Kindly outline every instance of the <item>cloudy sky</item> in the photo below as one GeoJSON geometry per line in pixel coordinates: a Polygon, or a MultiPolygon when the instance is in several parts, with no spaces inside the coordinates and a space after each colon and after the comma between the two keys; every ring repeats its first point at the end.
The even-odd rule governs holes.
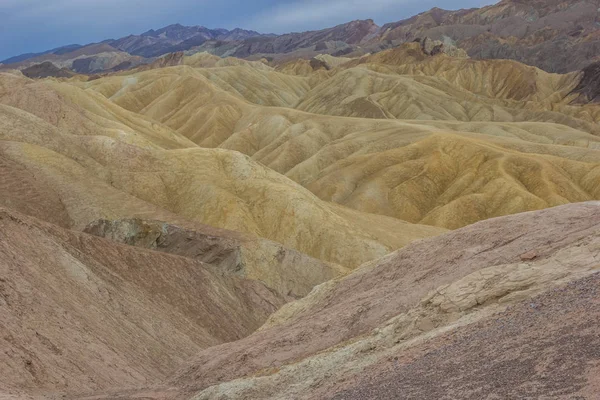
{"type": "Polygon", "coordinates": [[[343,0],[126,0],[0,0],[0,60],[23,53],[38,52],[68,44],[83,44],[140,33],[153,28],[158,28],[174,23],[189,25],[201,25],[211,28],[230,28],[238,27],[265,32],[281,33],[324,28],[355,19],[373,18],[379,24],[400,20],[435,6],[448,9],[476,7],[496,2],[492,0],[343,0]]]}

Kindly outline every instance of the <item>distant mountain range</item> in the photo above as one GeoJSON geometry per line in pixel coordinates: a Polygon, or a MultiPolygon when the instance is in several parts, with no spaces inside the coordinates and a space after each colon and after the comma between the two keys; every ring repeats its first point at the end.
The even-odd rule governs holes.
{"type": "MultiPolygon", "coordinates": [[[[119,50],[134,55],[150,58],[160,56],[168,53],[187,50],[211,40],[227,42],[240,41],[255,37],[264,36],[257,32],[238,28],[231,31],[224,29],[210,29],[200,26],[189,27],[178,24],[174,24],[158,30],[150,30],[140,35],[132,35],[115,40],[109,40],[102,42],[119,50]]],[[[263,35],[269,37],[273,35],[263,35]]]]}
{"type": "Polygon", "coordinates": [[[451,11],[435,8],[408,19],[380,26],[369,19],[354,21],[323,30],[275,35],[240,29],[210,29],[199,26],[189,27],[177,24],[118,39],[110,39],[97,44],[64,46],[41,53],[24,54],[1,62],[9,67],[23,69],[49,60],[59,68],[67,68],[78,73],[96,73],[126,69],[152,62],[158,57],[175,52],[206,52],[223,57],[232,56],[240,58],[261,59],[278,62],[296,58],[310,58],[320,54],[329,54],[337,56],[359,56],[395,47],[405,42],[427,37],[461,47],[473,58],[493,58],[514,59],[550,72],[561,73],[584,69],[592,63],[600,61],[600,0],[504,0],[495,5],[479,8],[451,11]]]}

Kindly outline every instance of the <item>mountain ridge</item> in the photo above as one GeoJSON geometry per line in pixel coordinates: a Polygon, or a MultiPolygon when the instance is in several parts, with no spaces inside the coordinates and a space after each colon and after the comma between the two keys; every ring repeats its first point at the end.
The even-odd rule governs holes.
{"type": "MultiPolygon", "coordinates": [[[[542,69],[548,72],[564,73],[583,69],[600,58],[600,0],[562,0],[525,2],[504,0],[496,4],[478,8],[451,10],[435,8],[405,19],[380,26],[370,19],[356,20],[324,29],[275,35],[237,28],[232,30],[173,24],[156,30],[151,29],[141,34],[106,40],[99,43],[109,45],[119,52],[144,59],[132,62],[127,68],[154,61],[156,57],[179,51],[191,53],[206,51],[221,57],[231,56],[256,60],[265,58],[276,63],[299,58],[311,58],[319,54],[356,57],[396,47],[403,43],[427,37],[465,50],[470,57],[481,59],[513,59],[542,69]]],[[[45,52],[13,57],[2,62],[10,67],[20,68],[20,63],[50,61],[43,56],[68,58],[68,46],[45,52]]],[[[98,71],[78,71],[85,73],[98,71]]]]}

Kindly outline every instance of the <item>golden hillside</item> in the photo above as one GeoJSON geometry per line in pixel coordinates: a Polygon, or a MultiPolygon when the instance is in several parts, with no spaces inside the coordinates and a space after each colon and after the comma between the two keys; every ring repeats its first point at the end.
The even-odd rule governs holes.
{"type": "MultiPolygon", "coordinates": [[[[62,225],[79,229],[98,219],[147,218],[171,222],[192,221],[268,238],[317,258],[345,266],[354,267],[402,246],[414,239],[439,234],[441,229],[414,225],[391,218],[366,214],[322,201],[300,185],[239,153],[221,149],[200,148],[180,134],[149,118],[123,109],[94,91],[86,91],[67,83],[36,82],[6,74],[6,87],[13,86],[19,90],[7,91],[0,101],[16,107],[2,106],[2,123],[3,157],[15,168],[23,169],[33,176],[32,188],[22,189],[23,181],[9,181],[8,191],[19,197],[8,204],[15,208],[35,207],[22,192],[41,190],[34,185],[36,180],[42,180],[56,201],[54,207],[65,213],[62,225]],[[12,184],[19,186],[17,190],[12,189],[12,184]]],[[[46,214],[48,207],[40,205],[41,219],[53,218],[54,213],[46,214]]]]}
{"type": "MultiPolygon", "coordinates": [[[[578,74],[554,75],[509,60],[481,61],[422,53],[417,42],[356,60],[325,58],[329,70],[295,73],[290,65],[274,69],[262,63],[221,59],[202,53],[179,60],[180,65],[115,75],[87,82],[32,81],[15,75],[3,74],[1,102],[37,116],[58,130],[55,135],[75,134],[86,150],[74,149],[73,139],[66,139],[34,163],[50,164],[53,157],[77,158],[77,167],[68,169],[69,176],[81,171],[78,186],[93,217],[73,211],[74,225],[80,227],[99,217],[128,217],[135,213],[121,210],[157,207],[187,219],[269,238],[324,260],[354,266],[406,243],[410,238],[436,233],[426,228],[407,225],[403,221],[454,229],[486,218],[599,198],[600,106],[572,106],[570,92],[578,81],[578,74]],[[337,248],[339,240],[364,255],[350,254],[337,248]],[[106,186],[101,188],[84,175],[90,172],[106,186]],[[318,196],[324,203],[280,174],[286,175],[318,196]],[[374,230],[372,213],[385,216],[374,230]],[[114,193],[119,200],[112,204],[111,196],[97,196],[101,192],[114,193]],[[124,196],[132,197],[132,202],[120,200],[124,196]]],[[[49,151],[29,130],[27,143],[49,151]]],[[[54,161],[55,167],[64,169],[64,161],[54,161]]],[[[63,171],[52,174],[64,181],[63,171]]]]}
{"type": "Polygon", "coordinates": [[[365,212],[386,215],[402,220],[454,229],[486,218],[599,198],[600,168],[600,107],[593,105],[573,106],[571,92],[581,78],[577,72],[565,75],[551,74],[516,62],[503,60],[479,61],[440,54],[432,57],[423,53],[418,42],[351,61],[333,62],[329,70],[311,69],[308,61],[292,62],[271,71],[249,65],[198,69],[180,66],[142,72],[126,77],[119,76],[84,84],[86,91],[97,91],[121,106],[161,122],[203,147],[216,147],[238,151],[303,185],[322,199],[365,212]]]}

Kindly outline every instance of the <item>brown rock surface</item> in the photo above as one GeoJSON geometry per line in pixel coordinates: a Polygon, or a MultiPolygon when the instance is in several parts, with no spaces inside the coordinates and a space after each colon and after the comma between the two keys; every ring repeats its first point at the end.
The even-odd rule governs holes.
{"type": "MultiPolygon", "coordinates": [[[[572,205],[486,221],[434,238],[415,243],[378,261],[365,265],[350,276],[320,286],[307,297],[283,308],[261,330],[238,342],[217,346],[204,351],[187,367],[181,370],[169,383],[191,392],[238,378],[258,375],[276,375],[282,367],[364,335],[393,317],[407,312],[431,291],[449,285],[485,268],[520,263],[520,254],[535,248],[540,255],[536,262],[549,266],[557,256],[558,275],[548,275],[549,283],[568,276],[569,268],[573,271],[592,271],[600,265],[600,203],[572,205]],[[567,267],[560,261],[570,259],[573,267],[567,267]]],[[[228,393],[242,397],[268,398],[270,393],[285,399],[283,386],[278,386],[276,381],[269,387],[274,391],[261,394],[261,386],[249,391],[242,389],[255,387],[257,383],[232,382],[231,387],[215,388],[198,397],[199,399],[222,398],[228,393]]],[[[522,291],[531,283],[487,296],[492,303],[514,291],[522,291]]],[[[456,310],[467,310],[477,304],[477,300],[471,305],[467,302],[464,307],[456,310]]],[[[488,285],[499,285],[493,278],[488,285]]],[[[290,375],[304,376],[293,370],[290,375]]],[[[471,286],[463,283],[458,288],[471,286]]],[[[455,316],[441,325],[448,324],[455,316]]],[[[282,385],[294,385],[284,381],[282,385]]]]}
{"type": "Polygon", "coordinates": [[[293,300],[307,295],[314,286],[349,272],[346,268],[338,265],[324,262],[273,242],[237,232],[219,229],[199,224],[187,224],[188,228],[181,227],[157,221],[148,221],[136,219],[110,221],[106,220],[95,221],[85,228],[84,232],[130,245],[177,255],[212,264],[224,273],[231,274],[261,282],[287,300],[293,300]]]}
{"type": "Polygon", "coordinates": [[[597,323],[600,313],[600,273],[580,279],[523,302],[496,316],[479,323],[458,329],[415,347],[368,369],[342,383],[326,394],[322,392],[312,398],[341,400],[384,399],[440,399],[523,398],[558,398],[591,399],[597,398],[599,385],[598,364],[600,357],[600,328],[597,323]]]}
{"type": "Polygon", "coordinates": [[[579,94],[579,96],[575,101],[578,103],[586,103],[590,102],[595,103],[600,103],[600,62],[597,62],[590,65],[583,69],[581,80],[573,92],[579,94]]]}
{"type": "Polygon", "coordinates": [[[486,7],[453,11],[436,8],[408,19],[384,25],[373,42],[388,41],[397,44],[418,38],[429,37],[435,40],[450,41],[466,51],[472,58],[487,59],[511,59],[535,66],[549,72],[557,72],[562,73],[581,70],[597,59],[600,47],[599,35],[600,29],[599,5],[597,0],[568,0],[534,1],[504,0],[486,7]]]}
{"type": "Polygon", "coordinates": [[[224,276],[215,267],[190,259],[122,245],[89,235],[67,230],[3,208],[0,212],[0,368],[0,391],[26,390],[33,395],[61,391],[74,393],[147,384],[158,381],[173,371],[176,366],[203,348],[227,341],[239,339],[259,327],[269,314],[283,304],[283,300],[259,282],[224,276]]]}
{"type": "Polygon", "coordinates": [[[600,204],[595,202],[558,207],[554,209],[485,221],[436,238],[424,240],[361,268],[350,276],[322,285],[302,300],[284,306],[258,331],[243,340],[208,348],[165,384],[141,390],[120,391],[94,395],[91,399],[183,399],[206,400],[244,399],[310,399],[481,398],[482,394],[500,397],[538,397],[579,396],[592,399],[597,394],[598,330],[597,325],[600,279],[600,204]],[[524,265],[519,255],[533,247],[540,257],[524,265]]]}
{"type": "Polygon", "coordinates": [[[40,64],[37,64],[22,70],[21,71],[24,75],[30,78],[45,78],[50,77],[65,78],[69,78],[74,76],[75,74],[71,71],[69,69],[56,67],[53,63],[48,61],[40,64]]]}

